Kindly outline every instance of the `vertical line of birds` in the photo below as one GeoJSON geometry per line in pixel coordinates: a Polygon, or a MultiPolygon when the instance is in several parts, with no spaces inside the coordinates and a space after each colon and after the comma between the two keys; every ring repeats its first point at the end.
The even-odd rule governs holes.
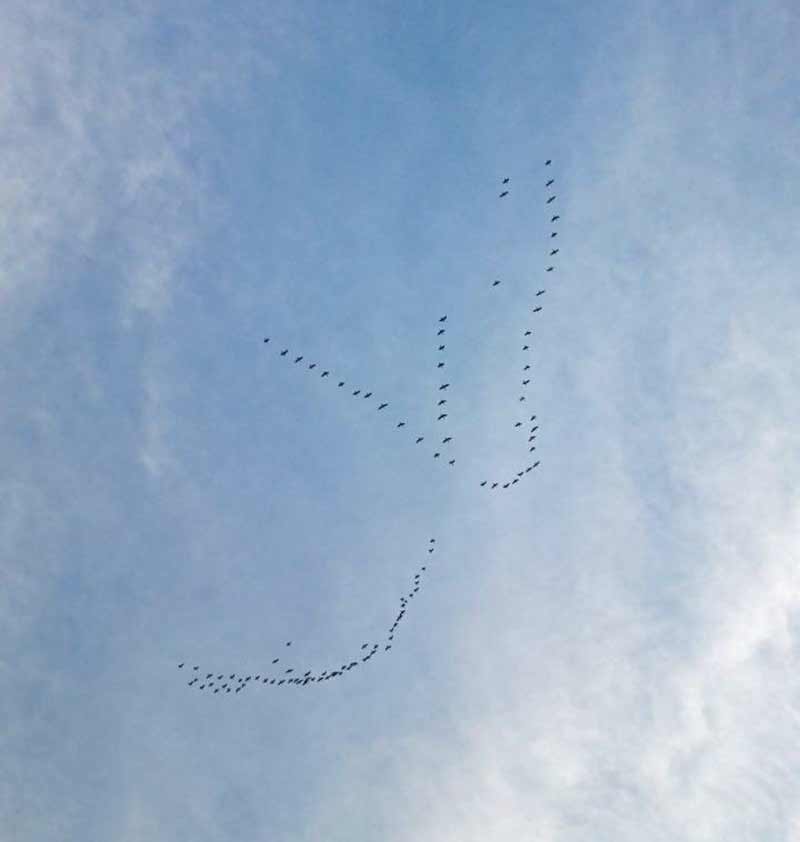
{"type": "MultiPolygon", "coordinates": [[[[438,424],[446,421],[450,415],[447,409],[448,399],[442,392],[450,386],[449,382],[441,383],[437,391],[436,419],[438,424]]],[[[437,353],[443,355],[446,349],[445,335],[447,331],[445,325],[448,317],[446,313],[439,318],[437,333],[437,353]]],[[[441,440],[433,454],[433,459],[439,459],[443,452],[442,448],[452,442],[452,436],[446,434],[441,440]]],[[[446,365],[445,359],[441,358],[437,360],[437,370],[442,372],[442,380],[446,379],[446,375],[443,371],[446,365]]],[[[451,467],[455,465],[455,458],[446,460],[451,467]]]]}
{"type": "MultiPolygon", "coordinates": [[[[395,633],[404,619],[410,604],[422,587],[422,576],[427,570],[427,565],[421,565],[414,576],[409,590],[400,597],[400,608],[381,643],[366,642],[361,645],[359,654],[354,658],[338,666],[326,668],[321,671],[305,669],[301,666],[277,667],[281,660],[280,656],[270,659],[270,666],[260,672],[246,674],[217,669],[207,672],[197,663],[190,668],[192,676],[186,685],[200,691],[207,691],[211,694],[221,694],[239,693],[253,686],[293,686],[302,687],[339,678],[371,660],[383,648],[384,654],[392,649],[395,633]]],[[[431,537],[427,551],[429,557],[435,552],[436,539],[431,537]]],[[[180,671],[186,667],[185,660],[176,665],[180,671]]],[[[292,647],[292,641],[286,641],[285,648],[292,647]]]]}

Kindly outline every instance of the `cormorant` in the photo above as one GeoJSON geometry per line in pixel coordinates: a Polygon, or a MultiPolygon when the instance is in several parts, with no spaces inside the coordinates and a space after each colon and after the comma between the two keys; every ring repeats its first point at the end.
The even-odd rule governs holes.
{"type": "Polygon", "coordinates": [[[447,417],[447,413],[441,413],[437,419],[437,420],[441,420],[447,417]]]}
{"type": "Polygon", "coordinates": [[[545,186],[547,187],[551,186],[554,182],[554,179],[550,179],[546,184],[545,186]]]}
{"type": "Polygon", "coordinates": [[[548,204],[552,202],[556,198],[555,194],[554,196],[549,197],[546,203],[548,204]]]}
{"type": "Polygon", "coordinates": [[[388,405],[388,403],[383,403],[379,405],[378,410],[381,410],[387,407],[388,405]]]}
{"type": "Polygon", "coordinates": [[[506,197],[504,196],[508,195],[509,191],[505,190],[507,191],[503,191],[499,196],[501,198],[506,197]]]}
{"type": "Polygon", "coordinates": [[[551,250],[550,255],[551,256],[553,256],[560,252],[558,248],[551,250]]]}
{"type": "Polygon", "coordinates": [[[282,356],[286,356],[288,353],[288,349],[284,349],[284,350],[280,352],[281,357],[282,356]]]}

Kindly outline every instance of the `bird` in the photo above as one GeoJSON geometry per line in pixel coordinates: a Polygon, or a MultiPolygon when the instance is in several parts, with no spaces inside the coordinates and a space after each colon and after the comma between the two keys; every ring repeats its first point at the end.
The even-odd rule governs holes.
{"type": "Polygon", "coordinates": [[[508,190],[501,192],[498,197],[502,198],[508,195],[509,191],[508,190]]]}
{"type": "Polygon", "coordinates": [[[528,444],[536,439],[536,436],[535,435],[531,435],[530,437],[529,435],[528,444]]]}
{"type": "Polygon", "coordinates": [[[526,397],[524,396],[520,396],[519,401],[522,402],[526,400],[526,397]]]}
{"type": "Polygon", "coordinates": [[[522,385],[528,385],[530,382],[530,380],[528,379],[522,381],[522,385]]]}
{"type": "Polygon", "coordinates": [[[533,446],[529,448],[529,452],[532,452],[536,450],[536,448],[537,447],[533,446]]]}
{"type": "Polygon", "coordinates": [[[341,388],[342,387],[345,385],[345,381],[339,381],[337,385],[341,388]]]}
{"type": "Polygon", "coordinates": [[[440,362],[437,364],[437,368],[441,368],[444,367],[445,363],[444,362],[440,362]]]}
{"type": "Polygon", "coordinates": [[[532,467],[537,467],[540,463],[539,461],[536,461],[532,467]]]}
{"type": "Polygon", "coordinates": [[[525,367],[524,365],[523,371],[525,371],[529,370],[531,366],[530,365],[526,365],[525,367]]]}
{"type": "Polygon", "coordinates": [[[528,330],[526,332],[525,330],[524,336],[528,336],[532,335],[532,331],[528,330]]]}
{"type": "Polygon", "coordinates": [[[511,483],[505,483],[504,485],[503,483],[503,488],[508,488],[510,484],[511,483]]]}
{"type": "Polygon", "coordinates": [[[539,426],[537,425],[531,429],[531,432],[533,432],[539,429],[539,426]]]}
{"type": "Polygon", "coordinates": [[[263,339],[264,343],[268,343],[270,340],[269,336],[263,339]]]}
{"type": "Polygon", "coordinates": [[[282,356],[286,356],[288,353],[288,349],[285,349],[280,352],[281,357],[282,356]]]}
{"type": "Polygon", "coordinates": [[[488,481],[485,480],[481,482],[480,485],[482,487],[486,486],[488,481]]]}
{"type": "Polygon", "coordinates": [[[536,313],[542,310],[542,307],[540,306],[533,309],[532,312],[536,313]]]}
{"type": "Polygon", "coordinates": [[[443,335],[446,332],[445,329],[441,329],[437,332],[437,336],[443,335]]]}
{"type": "Polygon", "coordinates": [[[325,370],[321,373],[321,377],[323,378],[330,375],[328,374],[331,373],[327,370],[325,370]]]}
{"type": "Polygon", "coordinates": [[[495,280],[492,285],[494,287],[498,286],[501,283],[500,280],[495,280]]]}
{"type": "Polygon", "coordinates": [[[303,358],[302,354],[301,356],[298,356],[294,361],[295,364],[300,362],[303,358]]]}
{"type": "Polygon", "coordinates": [[[449,459],[449,465],[451,465],[451,466],[455,464],[455,459],[451,459],[450,461],[449,459]]]}
{"type": "Polygon", "coordinates": [[[450,384],[449,383],[445,383],[439,387],[439,390],[444,390],[448,388],[450,384]]]}
{"type": "Polygon", "coordinates": [[[442,399],[438,401],[437,406],[439,406],[443,405],[447,403],[447,401],[446,399],[442,399]]]}
{"type": "Polygon", "coordinates": [[[446,314],[439,318],[439,322],[442,323],[446,321],[447,317],[447,315],[446,314]]]}
{"type": "Polygon", "coordinates": [[[547,166],[551,164],[551,159],[547,159],[545,163],[545,166],[547,166]]]}
{"type": "Polygon", "coordinates": [[[514,478],[512,481],[512,484],[516,484],[519,480],[518,478],[514,478]]]}
{"type": "Polygon", "coordinates": [[[527,468],[526,466],[525,473],[531,472],[530,471],[532,470],[532,466],[528,466],[527,468]]]}
{"type": "Polygon", "coordinates": [[[438,416],[437,420],[441,420],[447,417],[447,413],[443,413],[438,416]]]}
{"type": "Polygon", "coordinates": [[[309,370],[313,370],[316,366],[316,363],[313,363],[309,365],[309,370]]]}
{"type": "Polygon", "coordinates": [[[553,256],[559,253],[559,249],[557,248],[552,250],[551,249],[550,256],[553,256]]]}
{"type": "Polygon", "coordinates": [[[537,297],[545,293],[547,291],[544,289],[537,291],[536,295],[537,297]]]}
{"type": "Polygon", "coordinates": [[[389,404],[385,402],[381,404],[380,404],[378,408],[378,410],[381,410],[387,407],[388,405],[389,404]]]}
{"type": "Polygon", "coordinates": [[[507,184],[509,181],[510,180],[509,177],[505,177],[502,182],[503,184],[507,184]]]}
{"type": "Polygon", "coordinates": [[[279,662],[279,658],[275,658],[272,662],[273,665],[279,662]]]}
{"type": "Polygon", "coordinates": [[[361,391],[359,388],[352,393],[354,397],[355,396],[359,395],[361,391]]]}
{"type": "Polygon", "coordinates": [[[531,421],[535,420],[537,416],[536,415],[532,415],[529,420],[531,421]]]}
{"type": "Polygon", "coordinates": [[[367,648],[368,644],[369,643],[364,643],[361,647],[362,650],[366,648],[367,648]]]}
{"type": "Polygon", "coordinates": [[[292,645],[292,641],[287,641],[285,645],[287,646],[287,647],[292,645]]]}
{"type": "Polygon", "coordinates": [[[363,395],[364,399],[366,399],[372,396],[373,393],[372,392],[368,392],[363,395]]]}
{"type": "Polygon", "coordinates": [[[557,221],[561,219],[560,215],[553,215],[555,216],[551,217],[551,223],[557,221]]]}
{"type": "Polygon", "coordinates": [[[546,271],[549,272],[553,271],[554,267],[552,266],[548,266],[550,267],[547,267],[546,271]]]}
{"type": "Polygon", "coordinates": [[[523,346],[522,350],[524,351],[529,350],[529,344],[528,346],[527,344],[523,346]]]}
{"type": "Polygon", "coordinates": [[[496,482],[494,482],[491,487],[493,489],[495,489],[498,485],[498,483],[496,482]]]}
{"type": "Polygon", "coordinates": [[[397,424],[397,428],[399,428],[404,427],[406,422],[402,421],[401,421],[397,424]]]}
{"type": "Polygon", "coordinates": [[[550,179],[545,185],[547,187],[551,186],[554,182],[554,179],[550,179]]]}
{"type": "Polygon", "coordinates": [[[444,350],[446,346],[443,344],[438,346],[438,350],[440,351],[444,350]]]}
{"type": "Polygon", "coordinates": [[[200,666],[196,665],[194,667],[193,665],[193,670],[196,671],[200,668],[198,667],[200,666]]]}
{"type": "Polygon", "coordinates": [[[558,236],[558,232],[551,232],[550,239],[554,238],[558,236]]]}
{"type": "Polygon", "coordinates": [[[183,667],[185,664],[185,662],[178,664],[178,668],[183,668],[183,667]]]}
{"type": "Polygon", "coordinates": [[[424,437],[421,436],[417,438],[415,443],[418,444],[424,440],[424,437]]]}
{"type": "Polygon", "coordinates": [[[522,424],[522,422],[519,422],[519,421],[514,424],[515,427],[520,427],[522,424]]]}
{"type": "Polygon", "coordinates": [[[450,442],[452,439],[452,437],[448,436],[444,438],[442,442],[443,444],[446,443],[450,442]]]}
{"type": "Polygon", "coordinates": [[[439,452],[435,452],[433,456],[433,458],[439,458],[440,454],[439,452]]]}

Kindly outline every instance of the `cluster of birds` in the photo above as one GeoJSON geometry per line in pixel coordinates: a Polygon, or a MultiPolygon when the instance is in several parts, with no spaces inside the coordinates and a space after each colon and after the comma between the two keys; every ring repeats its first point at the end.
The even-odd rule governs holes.
{"type": "MultiPolygon", "coordinates": [[[[363,643],[359,656],[340,665],[317,672],[301,667],[289,666],[279,672],[274,669],[281,661],[280,657],[272,658],[269,670],[254,675],[223,671],[204,672],[197,664],[191,668],[192,677],[187,684],[191,687],[214,694],[239,693],[256,684],[272,686],[305,686],[341,677],[357,667],[370,661],[383,648],[384,653],[391,650],[395,632],[404,618],[411,599],[419,592],[426,567],[422,565],[415,575],[410,590],[400,598],[400,610],[389,627],[386,638],[380,643],[363,643]]],[[[489,490],[507,489],[518,483],[541,463],[536,461],[519,470],[505,482],[485,479],[478,484],[489,490]]],[[[438,319],[437,338],[438,352],[437,371],[445,368],[446,333],[447,313],[438,319]]],[[[437,389],[436,423],[445,422],[449,415],[447,410],[449,382],[442,382],[437,389]]],[[[529,454],[536,450],[537,417],[534,413],[525,421],[517,420],[513,427],[520,428],[529,424],[527,445],[529,454]]],[[[336,382],[338,389],[350,388],[345,380],[333,377],[331,370],[311,361],[304,367],[309,373],[318,369],[320,378],[336,382]]],[[[517,403],[524,403],[527,399],[526,391],[532,380],[530,357],[526,356],[522,370],[522,392],[517,403]]],[[[553,272],[555,267],[551,260],[559,254],[560,249],[552,246],[552,240],[558,237],[558,230],[551,230],[548,242],[549,254],[545,273],[553,272]]],[[[442,455],[444,446],[451,444],[453,437],[446,434],[434,448],[433,458],[439,460],[442,455]]],[[[522,353],[530,355],[533,330],[529,328],[524,331],[522,353]]],[[[351,396],[365,400],[373,399],[373,392],[359,387],[352,390],[351,396]]],[[[503,190],[499,194],[500,200],[510,195],[510,177],[502,179],[503,190]]],[[[377,410],[382,412],[390,406],[389,401],[379,401],[376,397],[377,410]]],[[[407,420],[395,418],[397,430],[407,428],[407,420]]],[[[293,356],[293,364],[297,366],[305,362],[304,354],[293,356]]],[[[284,348],[278,352],[282,358],[292,359],[289,348],[284,348]]],[[[530,312],[535,315],[543,310],[535,300],[530,312]]],[[[425,435],[417,434],[414,438],[416,446],[426,441],[425,435]]],[[[546,198],[545,205],[549,206],[558,198],[554,193],[546,198]]],[[[554,226],[561,218],[558,213],[551,215],[550,224],[554,226]]],[[[431,537],[428,555],[434,552],[435,539],[431,537]]],[[[540,289],[534,294],[536,299],[546,293],[547,289],[540,289]]],[[[550,189],[556,180],[549,178],[544,185],[550,189]]],[[[455,466],[455,458],[445,459],[450,466],[455,466]]],[[[499,279],[492,282],[492,287],[498,287],[502,283],[499,279]]],[[[187,665],[182,661],[177,668],[182,669],[187,665]]],[[[549,158],[544,165],[550,167],[552,162],[549,158]]],[[[270,337],[265,337],[264,344],[270,343],[270,337]]],[[[287,641],[285,646],[289,648],[293,642],[287,641]]]]}
{"type": "MultiPolygon", "coordinates": [[[[384,653],[391,651],[395,633],[406,615],[410,603],[422,586],[422,575],[427,571],[427,565],[421,565],[415,574],[409,591],[400,597],[400,608],[388,629],[385,637],[380,643],[366,642],[361,645],[359,656],[335,667],[316,672],[311,669],[303,670],[302,666],[285,666],[279,657],[272,658],[269,668],[259,673],[246,675],[223,671],[210,671],[205,673],[198,664],[191,668],[192,677],[187,683],[189,687],[212,694],[239,693],[253,686],[293,686],[304,687],[314,683],[320,683],[338,678],[368,662],[379,653],[382,645],[384,653]]],[[[429,542],[428,555],[434,554],[436,540],[432,537],[429,542]]],[[[187,666],[185,661],[178,664],[177,668],[182,670],[187,666]]],[[[284,647],[291,647],[293,641],[287,641],[284,647]]]]}

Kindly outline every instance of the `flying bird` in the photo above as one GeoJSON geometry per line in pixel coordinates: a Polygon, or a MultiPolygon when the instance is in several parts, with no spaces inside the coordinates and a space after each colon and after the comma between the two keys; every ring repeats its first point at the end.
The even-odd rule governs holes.
{"type": "Polygon", "coordinates": [[[502,198],[508,195],[509,191],[508,190],[501,192],[498,197],[502,198]]]}
{"type": "Polygon", "coordinates": [[[270,338],[268,337],[263,339],[264,343],[268,343],[270,340],[270,338]]]}
{"type": "Polygon", "coordinates": [[[451,466],[455,464],[455,459],[451,459],[450,461],[449,459],[449,465],[451,465],[451,466]]]}
{"type": "Polygon", "coordinates": [[[550,255],[551,256],[553,256],[560,252],[558,248],[551,250],[550,255]]]}
{"type": "Polygon", "coordinates": [[[501,283],[500,280],[495,280],[492,285],[494,287],[498,286],[501,283]]]}
{"type": "Polygon", "coordinates": [[[295,364],[300,362],[303,358],[302,354],[301,356],[298,356],[294,361],[295,364]]]}
{"type": "Polygon", "coordinates": [[[560,220],[560,215],[554,215],[551,219],[551,223],[556,221],[560,220]]]}
{"type": "Polygon", "coordinates": [[[424,437],[421,436],[417,438],[415,443],[418,444],[424,440],[424,437]]]}
{"type": "Polygon", "coordinates": [[[437,364],[437,368],[441,368],[444,367],[445,363],[444,362],[440,362],[437,364]]]}
{"type": "Polygon", "coordinates": [[[399,428],[404,427],[406,422],[402,421],[397,424],[397,428],[399,428]]]}
{"type": "Polygon", "coordinates": [[[450,442],[452,439],[452,437],[448,436],[449,437],[445,437],[442,442],[443,444],[446,443],[450,442]]]}
{"type": "Polygon", "coordinates": [[[325,370],[321,373],[321,377],[323,378],[330,375],[328,374],[331,373],[327,370],[325,370]]]}
{"type": "Polygon", "coordinates": [[[530,369],[530,365],[526,365],[525,367],[524,365],[523,371],[526,371],[530,369]]]}
{"type": "Polygon", "coordinates": [[[524,345],[522,349],[524,351],[529,350],[529,345],[524,345]]]}
{"type": "Polygon", "coordinates": [[[381,410],[387,407],[388,405],[388,403],[383,403],[379,405],[378,410],[381,410]]]}
{"type": "Polygon", "coordinates": [[[486,486],[488,481],[482,481],[480,484],[481,488],[482,487],[486,486]]]}
{"type": "Polygon", "coordinates": [[[447,417],[447,413],[441,413],[437,419],[437,420],[441,420],[447,417]]]}
{"type": "Polygon", "coordinates": [[[447,401],[446,399],[443,399],[439,400],[437,405],[439,406],[443,405],[447,403],[447,401]]]}
{"type": "Polygon", "coordinates": [[[491,487],[493,489],[495,489],[498,485],[498,483],[496,482],[494,482],[491,487]]]}
{"type": "Polygon", "coordinates": [[[550,267],[547,267],[546,271],[549,272],[553,271],[554,267],[552,266],[548,266],[550,267]]]}
{"type": "Polygon", "coordinates": [[[372,396],[373,393],[372,392],[368,392],[363,395],[364,399],[366,399],[372,396]]]}
{"type": "Polygon", "coordinates": [[[339,386],[337,387],[342,387],[345,385],[345,381],[339,381],[337,385],[339,386]]]}
{"type": "Polygon", "coordinates": [[[522,385],[528,385],[530,382],[530,380],[528,379],[522,381],[522,385]]]}
{"type": "Polygon", "coordinates": [[[533,309],[532,312],[537,313],[535,312],[540,312],[542,309],[542,307],[540,306],[533,309]]]}
{"type": "Polygon", "coordinates": [[[551,202],[555,200],[556,196],[555,195],[548,198],[546,204],[550,204],[551,202]]]}
{"type": "Polygon", "coordinates": [[[558,232],[551,232],[550,239],[554,238],[558,236],[558,232]]]}
{"type": "Polygon", "coordinates": [[[444,350],[446,346],[443,344],[441,345],[439,345],[438,350],[440,351],[444,350]]]}
{"type": "Polygon", "coordinates": [[[539,290],[536,294],[537,297],[546,292],[546,290],[542,289],[543,290],[539,290]]]}
{"type": "Polygon", "coordinates": [[[440,323],[445,322],[447,318],[447,315],[443,315],[439,320],[440,323]]]}
{"type": "Polygon", "coordinates": [[[526,397],[524,396],[520,396],[519,401],[522,402],[526,400],[526,397]]]}
{"type": "Polygon", "coordinates": [[[524,333],[524,336],[528,336],[532,335],[532,331],[528,330],[524,333]]]}
{"type": "Polygon", "coordinates": [[[504,178],[502,182],[503,184],[507,184],[508,183],[510,179],[507,177],[505,178],[504,178]]]}
{"type": "Polygon", "coordinates": [[[433,458],[439,458],[440,454],[439,452],[435,452],[433,456],[433,458]]]}
{"type": "Polygon", "coordinates": [[[536,448],[537,447],[533,446],[529,448],[529,452],[532,452],[536,450],[536,448]]]}
{"type": "Polygon", "coordinates": [[[359,395],[361,391],[359,388],[352,393],[354,397],[355,396],[359,395]]]}
{"type": "Polygon", "coordinates": [[[313,363],[309,365],[309,370],[313,370],[316,366],[316,363],[313,363]]]}
{"type": "Polygon", "coordinates": [[[185,664],[185,662],[178,664],[178,668],[183,668],[183,667],[185,664]]]}
{"type": "Polygon", "coordinates": [[[450,384],[449,383],[445,383],[439,387],[439,390],[444,390],[448,388],[450,384]]]}
{"type": "Polygon", "coordinates": [[[551,159],[549,159],[545,161],[545,166],[549,166],[551,163],[551,159]]]}
{"type": "Polygon", "coordinates": [[[545,185],[547,187],[551,186],[554,182],[554,179],[550,179],[545,185]]]}

